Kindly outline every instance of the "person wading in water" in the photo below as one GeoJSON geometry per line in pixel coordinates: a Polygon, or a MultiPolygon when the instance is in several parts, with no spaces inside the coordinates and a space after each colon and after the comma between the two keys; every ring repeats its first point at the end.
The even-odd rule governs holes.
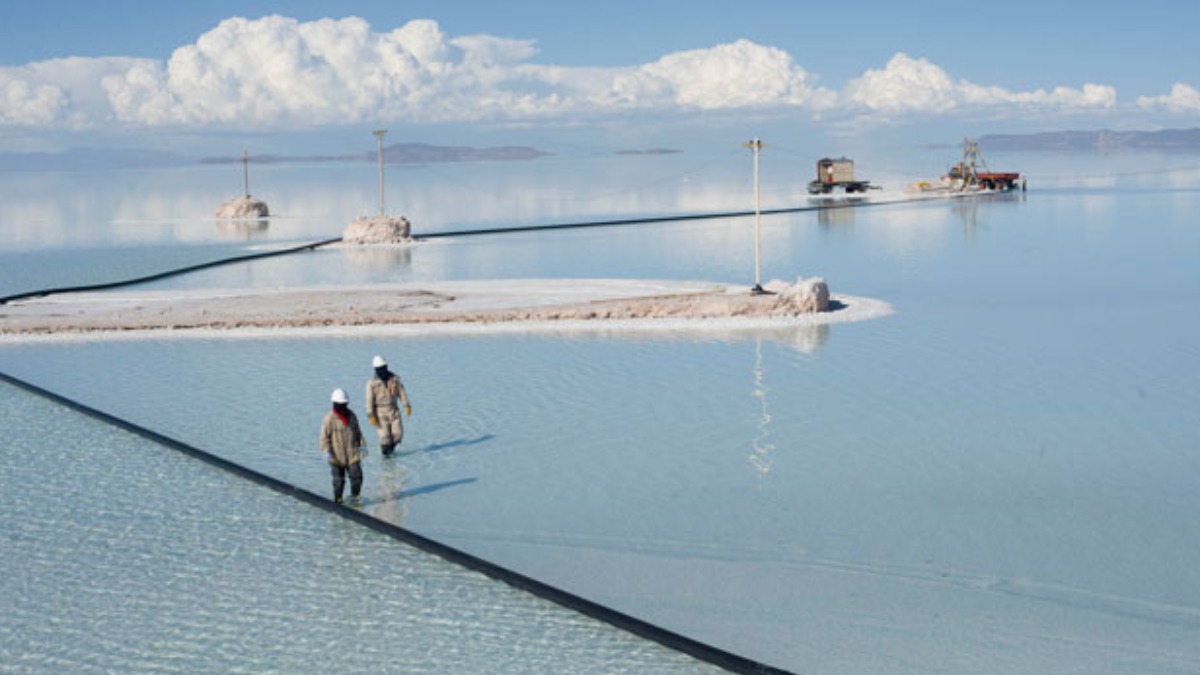
{"type": "Polygon", "coordinates": [[[363,478],[361,461],[366,455],[365,443],[358,420],[353,411],[349,409],[348,398],[344,390],[338,388],[333,391],[331,396],[332,408],[323,419],[320,435],[320,447],[331,469],[334,498],[335,503],[342,504],[346,474],[350,479],[352,504],[359,504],[363,478]]]}
{"type": "Polygon", "coordinates": [[[372,363],[376,374],[367,383],[365,396],[368,420],[378,431],[381,450],[384,457],[390,457],[402,441],[404,432],[400,409],[402,403],[406,416],[411,416],[412,409],[404,386],[399,377],[388,369],[388,364],[382,356],[374,356],[372,363]]]}

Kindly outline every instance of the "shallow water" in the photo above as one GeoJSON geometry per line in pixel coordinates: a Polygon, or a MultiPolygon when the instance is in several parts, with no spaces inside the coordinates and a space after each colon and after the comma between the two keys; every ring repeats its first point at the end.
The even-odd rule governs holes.
{"type": "Polygon", "coordinates": [[[3,672],[304,672],[402,670],[406,672],[473,672],[634,670],[689,673],[710,670],[703,664],[401,545],[396,541],[20,391],[0,383],[0,415],[11,443],[0,459],[6,481],[15,487],[6,500],[0,594],[5,599],[0,634],[3,672]]]}
{"type": "MultiPolygon", "coordinates": [[[[1191,339],[1200,323],[1200,231],[1193,223],[1200,191],[1185,171],[1167,191],[1052,181],[1023,195],[763,218],[763,278],[823,275],[836,291],[888,300],[897,314],[868,322],[780,332],[591,333],[388,337],[347,334],[289,339],[197,339],[0,345],[2,370],[315,491],[329,489],[314,439],[331,388],[345,387],[359,408],[372,353],[386,354],[403,377],[415,404],[402,457],[367,459],[367,510],[386,519],[720,647],[803,672],[1189,672],[1200,665],[1200,573],[1196,569],[1200,472],[1200,351],[1191,339]]],[[[452,278],[608,277],[740,280],[753,273],[752,219],[733,219],[465,238],[369,252],[333,249],[207,271],[155,284],[159,287],[289,285],[452,278]]]]}

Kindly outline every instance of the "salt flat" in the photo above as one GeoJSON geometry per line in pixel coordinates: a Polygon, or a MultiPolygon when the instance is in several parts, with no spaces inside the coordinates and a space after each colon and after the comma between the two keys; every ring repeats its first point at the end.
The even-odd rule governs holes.
{"type": "Polygon", "coordinates": [[[891,313],[890,305],[881,301],[842,295],[831,296],[831,312],[798,312],[780,300],[777,294],[754,294],[746,287],[712,282],[608,279],[508,279],[351,286],[260,289],[219,289],[69,293],[14,302],[0,308],[0,338],[25,339],[56,335],[98,335],[191,330],[209,333],[240,330],[420,326],[473,328],[511,324],[523,329],[592,326],[639,328],[656,327],[726,328],[791,325],[815,325],[861,320],[891,313]]]}

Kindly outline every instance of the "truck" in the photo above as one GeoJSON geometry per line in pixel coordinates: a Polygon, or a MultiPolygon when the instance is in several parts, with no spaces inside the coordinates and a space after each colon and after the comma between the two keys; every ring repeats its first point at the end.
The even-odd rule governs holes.
{"type": "Polygon", "coordinates": [[[816,178],[808,184],[807,189],[810,195],[830,195],[837,189],[841,189],[847,194],[864,193],[871,189],[881,189],[880,187],[871,185],[869,181],[855,179],[854,174],[854,162],[850,159],[843,157],[837,159],[831,158],[822,158],[816,162],[816,178]]]}
{"type": "Polygon", "coordinates": [[[910,187],[910,192],[931,193],[1007,192],[1018,189],[1026,191],[1026,179],[1018,172],[994,172],[988,167],[979,150],[977,141],[967,137],[963,143],[963,159],[952,167],[940,180],[934,182],[922,181],[910,187]],[[979,171],[980,164],[984,169],[979,171]]]}

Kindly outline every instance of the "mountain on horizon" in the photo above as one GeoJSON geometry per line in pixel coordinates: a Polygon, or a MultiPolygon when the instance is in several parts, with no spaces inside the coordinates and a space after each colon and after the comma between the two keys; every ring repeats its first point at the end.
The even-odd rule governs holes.
{"type": "MultiPolygon", "coordinates": [[[[534,159],[551,153],[525,146],[503,146],[480,148],[465,146],[441,146],[423,143],[397,143],[382,148],[385,164],[417,164],[451,162],[490,161],[514,161],[534,159]]],[[[378,150],[337,155],[311,155],[305,156],[261,155],[251,156],[251,160],[256,163],[356,162],[361,161],[375,162],[378,158],[378,150]]],[[[208,157],[198,161],[203,164],[219,164],[240,162],[243,158],[238,157],[208,157]]]]}
{"type": "MultiPolygon", "coordinates": [[[[242,156],[195,158],[161,150],[95,147],[82,147],[59,152],[0,152],[0,171],[78,171],[171,168],[209,164],[230,164],[242,162],[242,156]]],[[[384,147],[384,162],[390,164],[419,164],[449,162],[494,161],[515,161],[535,159],[552,153],[525,146],[503,146],[480,148],[461,146],[442,146],[420,143],[399,143],[384,147]]],[[[329,162],[377,162],[377,150],[366,152],[331,155],[290,156],[273,154],[251,155],[251,161],[258,164],[329,162]]]]}
{"type": "Polygon", "coordinates": [[[1156,131],[1115,131],[1111,130],[1046,132],[1026,134],[985,135],[977,140],[983,150],[996,151],[1022,150],[1027,151],[1100,151],[1135,150],[1200,151],[1200,128],[1185,129],[1167,129],[1156,131]]]}

